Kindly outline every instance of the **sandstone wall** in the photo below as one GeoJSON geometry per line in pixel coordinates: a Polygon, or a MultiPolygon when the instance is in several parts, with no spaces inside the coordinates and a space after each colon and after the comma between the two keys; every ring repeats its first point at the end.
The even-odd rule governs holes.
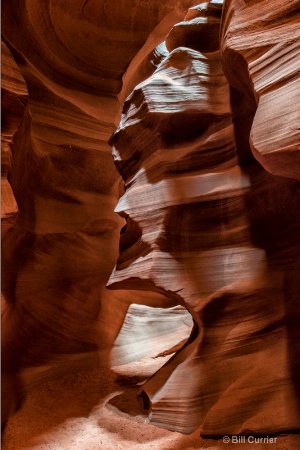
{"type": "Polygon", "coordinates": [[[21,369],[56,361],[62,366],[70,355],[95,354],[98,364],[121,364],[175,346],[176,354],[139,389],[153,424],[186,434],[200,428],[202,436],[222,436],[226,434],[267,434],[299,429],[299,232],[299,8],[296,1],[281,0],[274,9],[269,1],[225,0],[212,0],[208,2],[148,2],[123,0],[94,2],[45,0],[41,2],[12,0],[3,2],[3,128],[3,272],[2,368],[4,375],[4,421],[22,397],[21,369]]]}

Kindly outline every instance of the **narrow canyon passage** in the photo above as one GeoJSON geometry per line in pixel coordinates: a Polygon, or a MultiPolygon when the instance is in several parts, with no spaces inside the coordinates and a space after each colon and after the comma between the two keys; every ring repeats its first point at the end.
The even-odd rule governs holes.
{"type": "Polygon", "coordinates": [[[2,6],[2,420],[4,450],[35,449],[110,449],[120,448],[189,449],[254,448],[298,449],[300,442],[300,213],[300,131],[299,126],[300,84],[300,12],[297,0],[280,0],[274,9],[270,1],[218,0],[197,1],[61,0],[4,0],[2,6]]]}

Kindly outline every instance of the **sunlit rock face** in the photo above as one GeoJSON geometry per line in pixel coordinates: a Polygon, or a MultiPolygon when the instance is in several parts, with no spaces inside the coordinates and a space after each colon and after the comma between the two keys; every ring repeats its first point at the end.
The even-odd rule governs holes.
{"type": "Polygon", "coordinates": [[[5,158],[5,185],[9,191],[4,212],[7,222],[3,243],[3,292],[4,298],[2,368],[4,375],[4,420],[17,406],[23,386],[17,376],[22,368],[58,360],[62,367],[70,356],[95,352],[106,365],[109,351],[112,364],[119,364],[180,347],[190,332],[192,315],[195,326],[187,343],[140,389],[153,424],[187,434],[199,428],[203,436],[274,433],[299,428],[299,285],[299,204],[297,122],[298,103],[296,2],[279,2],[276,10],[268,1],[226,1],[221,21],[222,0],[214,0],[196,5],[196,1],[58,1],[9,0],[2,2],[4,110],[6,119],[3,135],[5,158]],[[120,105],[125,101],[120,123],[120,105]]]}
{"type": "MultiPolygon", "coordinates": [[[[3,108],[4,118],[3,136],[5,156],[4,161],[4,218],[13,218],[5,229],[2,247],[3,258],[2,287],[4,300],[2,334],[2,370],[9,380],[3,391],[8,403],[14,396],[11,386],[19,369],[49,362],[60,355],[59,363],[64,364],[68,356],[103,350],[103,364],[107,364],[107,353],[122,326],[130,302],[162,305],[161,296],[156,294],[107,293],[105,286],[119,253],[119,234],[125,222],[113,211],[123,189],[123,183],[115,167],[108,140],[117,125],[120,109],[118,94],[123,95],[128,83],[122,78],[127,68],[133,71],[136,63],[140,68],[139,77],[147,77],[156,67],[155,47],[162,41],[172,25],[183,17],[191,1],[173,2],[109,1],[66,1],[47,0],[42,2],[9,0],[2,3],[3,69],[3,108]],[[154,50],[153,58],[142,60],[154,50]],[[146,53],[138,54],[144,45],[146,53]],[[10,186],[5,177],[8,173],[10,186]]],[[[3,418],[15,407],[16,398],[9,407],[5,402],[3,418]]],[[[122,338],[118,343],[118,356],[122,353],[122,338]]]]}
{"type": "Polygon", "coordinates": [[[236,103],[236,109],[244,109],[245,103],[251,110],[251,96],[255,101],[257,107],[250,135],[250,146],[255,157],[263,166],[267,170],[273,174],[299,180],[300,169],[299,145],[300,139],[299,116],[300,88],[299,64],[300,42],[299,16],[300,12],[299,2],[295,0],[290,1],[282,0],[276,2],[276,7],[272,8],[271,2],[264,0],[259,2],[239,0],[226,0],[222,28],[222,48],[225,73],[231,85],[239,94],[236,103]]]}
{"type": "MultiPolygon", "coordinates": [[[[226,2],[221,54],[218,41],[222,2],[214,1],[191,9],[185,19],[171,30],[165,41],[167,53],[153,74],[135,87],[125,102],[120,123],[111,141],[116,165],[125,182],[125,192],[115,210],[127,220],[127,228],[120,241],[120,256],[108,284],[108,288],[155,291],[186,307],[194,318],[194,329],[187,344],[161,369],[144,384],[141,392],[151,411],[151,424],[188,434],[200,427],[202,436],[219,436],[242,433],[266,434],[299,428],[299,365],[296,357],[299,347],[299,229],[299,184],[293,178],[290,151],[286,155],[286,163],[274,170],[267,163],[262,167],[257,149],[268,154],[274,150],[267,130],[273,129],[274,149],[284,157],[287,144],[278,138],[287,134],[284,116],[281,131],[272,124],[272,115],[280,111],[279,98],[274,90],[274,107],[269,106],[271,115],[262,130],[257,124],[264,118],[255,83],[245,76],[245,60],[230,47],[241,39],[246,42],[247,33],[240,35],[230,18],[245,14],[245,25],[253,16],[260,20],[261,14],[256,2],[226,2]],[[235,4],[237,9],[234,16],[229,11],[235,4]],[[223,72],[224,67],[229,84],[223,72]]],[[[272,17],[270,2],[263,3],[265,18],[272,17]]],[[[247,54],[255,53],[248,38],[247,54]]],[[[291,146],[295,145],[295,132],[290,135],[291,146]]],[[[291,111],[299,106],[297,102],[291,106],[291,111]]],[[[291,9],[289,20],[295,20],[291,9]]],[[[299,157],[295,146],[293,156],[299,157]]],[[[287,78],[292,70],[287,66],[287,78]]]]}

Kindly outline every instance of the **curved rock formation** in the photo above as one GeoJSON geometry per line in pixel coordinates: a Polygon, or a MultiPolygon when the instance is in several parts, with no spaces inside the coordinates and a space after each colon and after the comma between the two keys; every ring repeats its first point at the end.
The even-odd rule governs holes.
{"type": "MultiPolygon", "coordinates": [[[[299,144],[300,140],[299,115],[300,87],[299,61],[300,49],[300,30],[299,23],[300,6],[297,0],[288,1],[284,0],[279,1],[274,9],[268,0],[262,0],[258,4],[252,1],[236,0],[226,0],[222,28],[222,46],[224,69],[231,86],[245,97],[254,97],[257,104],[257,109],[251,131],[250,138],[251,149],[255,157],[265,169],[276,175],[284,176],[299,180],[300,167],[299,144]]],[[[253,119],[250,114],[249,120],[253,119]]]]}
{"type": "Polygon", "coordinates": [[[4,301],[2,333],[3,419],[16,409],[23,394],[19,370],[55,361],[63,367],[70,355],[93,354],[105,365],[109,356],[115,365],[143,357],[177,351],[169,361],[142,386],[140,394],[150,412],[151,424],[188,434],[199,428],[203,436],[263,434],[299,429],[299,253],[299,181],[298,67],[298,6],[296,0],[281,0],[275,9],[268,0],[226,0],[222,17],[222,0],[197,1],[83,0],[58,1],[10,0],[2,1],[4,51],[3,64],[4,153],[5,217],[2,284],[4,301]],[[115,130],[112,140],[114,164],[108,140],[115,130]],[[119,127],[120,105],[125,101],[119,127]],[[188,340],[192,317],[194,326],[188,340]]]}
{"type": "MultiPolygon", "coordinates": [[[[125,102],[120,124],[111,141],[116,165],[125,181],[126,191],[115,210],[127,220],[127,229],[120,242],[121,253],[108,285],[111,289],[134,289],[159,292],[185,306],[193,316],[195,325],[189,341],[142,388],[141,394],[151,411],[151,424],[188,434],[200,427],[202,436],[220,436],[234,434],[266,434],[299,428],[299,406],[297,402],[299,367],[295,361],[295,351],[298,347],[297,325],[292,316],[299,317],[299,307],[296,301],[299,290],[299,199],[299,185],[292,179],[269,174],[249,153],[249,132],[256,108],[255,96],[250,80],[239,76],[238,70],[243,63],[238,56],[236,68],[224,50],[223,62],[226,72],[233,73],[251,100],[245,109],[238,103],[237,84],[230,87],[223,73],[218,45],[218,28],[221,12],[221,2],[213,1],[208,5],[192,8],[185,21],[175,26],[165,40],[169,52],[152,76],[137,86],[125,102]],[[243,127],[239,136],[239,120],[243,127]],[[233,123],[231,103],[234,108],[233,123]]],[[[224,17],[230,17],[230,1],[224,17]]],[[[237,30],[232,28],[233,41],[237,30]]]]}
{"type": "MultiPolygon", "coordinates": [[[[4,99],[4,111],[7,123],[4,130],[4,142],[12,145],[12,161],[10,169],[10,184],[14,193],[8,199],[11,209],[4,214],[11,215],[16,213],[16,200],[18,207],[16,222],[5,233],[2,248],[4,269],[2,287],[5,304],[2,329],[2,368],[7,385],[3,391],[6,399],[11,397],[11,381],[21,368],[39,365],[59,357],[59,364],[66,364],[69,355],[103,350],[103,364],[107,364],[107,354],[123,322],[130,299],[106,292],[105,285],[118,257],[120,230],[125,222],[113,211],[122,190],[122,183],[114,165],[108,140],[115,128],[119,115],[119,102],[117,96],[122,87],[122,76],[133,58],[144,45],[152,51],[176,20],[180,20],[191,1],[181,2],[174,9],[173,2],[107,1],[67,1],[47,0],[42,2],[10,0],[2,3],[2,37],[19,67],[20,73],[14,62],[7,62],[10,53],[4,49],[3,62],[8,74],[4,76],[4,88],[8,93],[4,99]],[[28,90],[29,100],[26,109],[24,100],[28,90]]],[[[150,303],[157,302],[159,296],[151,295],[150,303]]],[[[4,410],[4,420],[9,412],[4,410]]]]}
{"type": "Polygon", "coordinates": [[[25,107],[27,102],[28,96],[27,88],[24,80],[7,46],[1,41],[2,66],[1,69],[2,80],[1,87],[1,108],[2,112],[1,143],[1,156],[2,160],[1,169],[1,185],[2,195],[1,216],[2,234],[5,234],[6,231],[14,222],[18,209],[11,187],[8,181],[12,159],[12,138],[18,129],[23,119],[25,107]]]}

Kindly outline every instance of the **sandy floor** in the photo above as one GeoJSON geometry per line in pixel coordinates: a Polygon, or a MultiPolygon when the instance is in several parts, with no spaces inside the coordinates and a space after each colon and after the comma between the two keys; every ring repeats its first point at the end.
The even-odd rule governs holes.
{"type": "Polygon", "coordinates": [[[131,449],[135,450],[146,449],[161,450],[194,449],[217,450],[222,449],[233,450],[260,450],[264,449],[277,450],[300,450],[300,435],[288,435],[278,437],[276,444],[242,444],[224,443],[220,440],[205,440],[199,437],[199,431],[187,436],[161,429],[149,424],[147,417],[142,414],[141,409],[132,393],[133,385],[142,381],[166,362],[166,357],[153,359],[148,358],[138,362],[115,368],[110,371],[106,369],[96,368],[70,374],[65,374],[58,378],[33,387],[22,407],[15,416],[10,419],[3,437],[2,450],[9,450],[34,449],[39,450],[106,450],[131,449]],[[131,414],[125,413],[121,411],[124,404],[131,414]]]}

